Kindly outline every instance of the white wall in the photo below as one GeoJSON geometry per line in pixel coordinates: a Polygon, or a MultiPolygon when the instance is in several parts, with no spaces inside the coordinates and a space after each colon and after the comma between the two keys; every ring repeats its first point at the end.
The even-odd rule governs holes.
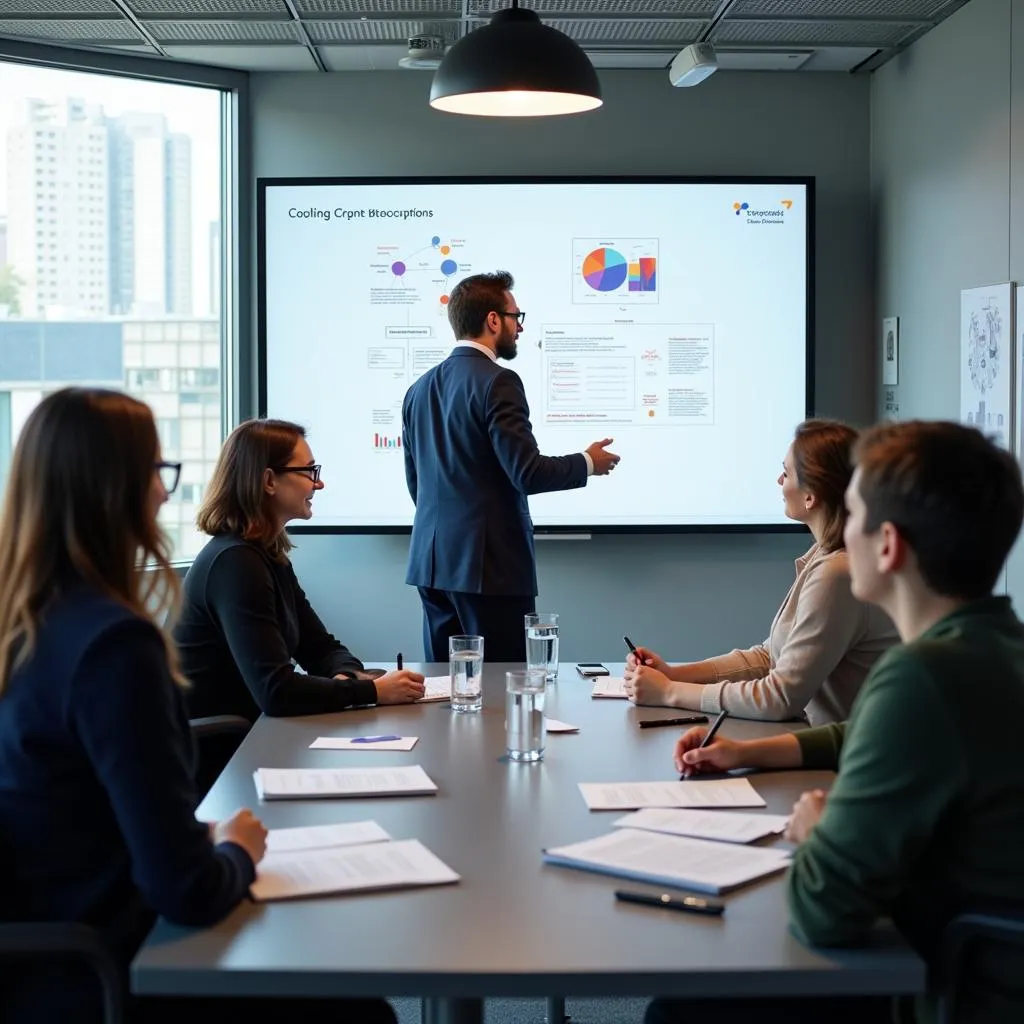
{"type": "MultiPolygon", "coordinates": [[[[428,108],[428,73],[255,74],[252,93],[254,162],[257,176],[584,174],[813,175],[817,177],[816,411],[862,424],[874,417],[873,291],[869,180],[869,79],[828,73],[776,74],[721,72],[694,90],[671,89],[664,72],[612,72],[601,75],[606,104],[592,115],[517,123],[445,116],[428,108]]],[[[810,543],[805,536],[781,535],[599,536],[588,542],[542,541],[539,546],[540,607],[563,614],[563,659],[621,659],[624,632],[675,657],[699,657],[762,640],[793,574],[792,559],[810,543]]],[[[418,599],[403,583],[408,537],[301,536],[294,560],[304,586],[330,626],[365,659],[391,660],[400,648],[409,659],[421,655],[418,599]]],[[[359,486],[345,478],[345,466],[325,466],[329,486],[359,486]]],[[[750,430],[757,430],[758,405],[771,401],[771,394],[750,394],[750,430]]],[[[332,382],[339,395],[339,415],[344,415],[344,382],[332,382]]],[[[763,468],[774,480],[778,465],[763,468]]]]}

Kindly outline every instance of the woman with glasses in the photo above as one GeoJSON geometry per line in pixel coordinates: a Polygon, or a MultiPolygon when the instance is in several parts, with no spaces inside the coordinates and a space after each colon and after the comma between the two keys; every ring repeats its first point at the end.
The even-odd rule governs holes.
{"type": "Polygon", "coordinates": [[[196,522],[211,537],[185,576],[183,610],[174,632],[184,672],[194,686],[189,694],[191,715],[239,714],[253,721],[260,712],[276,717],[332,712],[359,705],[409,703],[424,696],[423,676],[406,670],[383,674],[365,670],[363,664],[328,632],[301,589],[287,553],[293,547],[284,527],[290,520],[311,518],[314,496],[324,485],[302,427],[287,421],[254,419],[240,424],[225,442],[196,522]],[[296,662],[306,674],[296,671],[296,662]]]}
{"type": "MultiPolygon", "coordinates": [[[[245,897],[265,848],[266,829],[247,809],[213,825],[197,821],[190,741],[177,655],[158,622],[174,608],[180,586],[156,517],[177,474],[173,464],[162,462],[155,424],[147,406],[125,395],[102,390],[64,389],[47,396],[28,418],[15,449],[0,524],[0,844],[5,890],[0,917],[15,921],[70,921],[92,925],[124,970],[159,914],[184,925],[212,925],[245,897]]],[[[67,962],[50,969],[28,963],[0,972],[4,1020],[93,1020],[99,1004],[94,982],[67,962]]],[[[137,1020],[159,1010],[156,1002],[133,1006],[137,1020]]]]}

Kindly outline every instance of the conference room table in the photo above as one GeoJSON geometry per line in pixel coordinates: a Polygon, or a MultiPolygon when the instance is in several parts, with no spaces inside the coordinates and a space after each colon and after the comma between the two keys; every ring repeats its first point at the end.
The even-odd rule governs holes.
{"type": "MultiPolygon", "coordinates": [[[[782,873],[727,894],[724,916],[708,917],[616,902],[616,887],[658,893],[662,888],[542,863],[542,850],[606,834],[622,812],[590,812],[577,783],[674,779],[672,752],[680,727],[639,729],[640,720],[685,715],[676,709],[636,707],[621,699],[592,699],[591,684],[566,663],[547,691],[547,716],[579,726],[579,733],[547,734],[544,760],[536,763],[509,763],[505,753],[504,670],[523,666],[491,664],[484,667],[482,712],[454,713],[447,703],[373,707],[302,718],[260,718],[198,810],[201,818],[215,821],[249,805],[270,829],[375,819],[394,839],[418,839],[461,877],[458,884],[257,904],[247,901],[216,927],[194,930],[159,922],[132,964],[132,986],[141,995],[308,997],[421,997],[426,1024],[481,1024],[484,997],[625,997],[652,996],[733,998],[870,995],[921,992],[925,985],[925,966],[889,926],[879,925],[867,947],[854,950],[811,949],[796,941],[789,930],[782,873]],[[420,764],[439,788],[435,796],[259,802],[253,783],[254,769],[386,766],[420,764]],[[419,737],[410,752],[310,750],[316,737],[385,734],[419,737]]],[[[776,771],[749,775],[771,813],[788,813],[802,791],[831,784],[829,771],[776,771]]],[[[739,740],[799,729],[799,723],[759,723],[729,718],[720,733],[739,740]]],[[[408,666],[432,675],[447,674],[447,665],[408,666]]]]}

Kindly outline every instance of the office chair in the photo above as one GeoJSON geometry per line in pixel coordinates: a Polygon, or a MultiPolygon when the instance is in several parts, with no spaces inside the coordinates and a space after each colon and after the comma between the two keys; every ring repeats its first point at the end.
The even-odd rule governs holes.
{"type": "Polygon", "coordinates": [[[964,972],[973,948],[980,942],[1020,947],[1024,961],[1024,916],[1008,916],[980,913],[966,913],[952,919],[945,930],[942,951],[942,988],[939,999],[937,1024],[956,1024],[957,998],[961,988],[964,972]]]}
{"type": "Polygon", "coordinates": [[[190,720],[191,732],[196,753],[196,786],[200,800],[205,796],[251,728],[251,723],[240,715],[218,715],[190,720]]]}
{"type": "Polygon", "coordinates": [[[104,1024],[122,1024],[124,1012],[121,975],[113,958],[101,941],[96,931],[85,925],[67,922],[15,922],[0,924],[0,964],[22,965],[27,961],[79,961],[87,965],[95,974],[101,987],[104,1024]]]}

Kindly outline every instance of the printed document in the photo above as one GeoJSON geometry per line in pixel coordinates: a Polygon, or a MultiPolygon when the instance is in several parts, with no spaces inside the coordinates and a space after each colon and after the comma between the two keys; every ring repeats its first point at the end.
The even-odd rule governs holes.
{"type": "Polygon", "coordinates": [[[378,842],[390,841],[391,837],[376,821],[368,820],[335,824],[267,830],[266,854],[273,854],[340,846],[359,845],[378,842]]]}
{"type": "Polygon", "coordinates": [[[684,781],[601,783],[578,783],[589,810],[630,810],[648,807],[720,808],[765,807],[766,803],[746,778],[731,778],[723,780],[703,780],[691,778],[684,781]]]}
{"type": "Polygon", "coordinates": [[[722,893],[762,877],[785,869],[789,863],[789,855],[783,851],[679,837],[632,829],[620,829],[599,838],[545,851],[544,862],[658,884],[710,893],[722,893]]]}
{"type": "Polygon", "coordinates": [[[789,822],[787,815],[755,814],[716,811],[681,810],[657,808],[646,808],[616,820],[613,824],[619,827],[626,827],[704,839],[738,843],[748,843],[767,836],[782,833],[789,822]]]}
{"type": "Polygon", "coordinates": [[[327,769],[329,770],[260,768],[253,774],[257,791],[261,799],[371,797],[424,795],[437,793],[437,786],[419,765],[399,767],[327,769]]]}
{"type": "Polygon", "coordinates": [[[591,696],[595,698],[605,698],[628,699],[625,690],[625,680],[621,677],[607,676],[595,678],[591,696]]]}

